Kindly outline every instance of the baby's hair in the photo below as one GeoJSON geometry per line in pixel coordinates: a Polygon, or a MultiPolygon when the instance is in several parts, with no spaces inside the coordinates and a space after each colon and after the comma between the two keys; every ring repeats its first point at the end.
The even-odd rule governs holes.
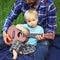
{"type": "Polygon", "coordinates": [[[26,11],[24,15],[25,20],[31,18],[31,17],[38,18],[38,14],[36,10],[30,9],[26,11]]]}

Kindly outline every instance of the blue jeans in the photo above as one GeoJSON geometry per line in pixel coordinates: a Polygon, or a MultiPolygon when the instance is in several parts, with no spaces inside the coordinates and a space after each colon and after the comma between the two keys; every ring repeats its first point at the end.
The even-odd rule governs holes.
{"type": "Polygon", "coordinates": [[[0,50],[4,49],[4,48],[8,47],[4,42],[3,37],[4,36],[0,35],[0,50]]]}
{"type": "MultiPolygon", "coordinates": [[[[48,53],[49,41],[48,40],[44,40],[44,41],[38,43],[37,48],[33,56],[34,56],[34,60],[45,60],[45,58],[46,58],[48,53]]],[[[0,36],[0,50],[1,50],[5,48],[10,47],[8,46],[4,43],[3,38],[4,37],[0,36]]]]}
{"type": "Polygon", "coordinates": [[[34,54],[34,60],[46,60],[46,58],[48,54],[48,50],[50,43],[48,40],[44,40],[44,41],[38,43],[37,48],[37,49],[34,54]]]}

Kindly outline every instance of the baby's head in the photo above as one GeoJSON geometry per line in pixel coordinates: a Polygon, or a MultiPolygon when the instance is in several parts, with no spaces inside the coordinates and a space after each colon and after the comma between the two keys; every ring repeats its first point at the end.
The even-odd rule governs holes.
{"type": "Polygon", "coordinates": [[[36,10],[35,10],[30,9],[26,11],[24,15],[25,20],[29,26],[33,28],[36,27],[36,26],[38,22],[38,14],[36,10]]]}

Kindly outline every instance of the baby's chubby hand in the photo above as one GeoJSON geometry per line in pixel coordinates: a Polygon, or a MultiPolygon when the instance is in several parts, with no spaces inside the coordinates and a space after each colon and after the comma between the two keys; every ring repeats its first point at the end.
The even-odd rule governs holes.
{"type": "Polygon", "coordinates": [[[35,36],[39,41],[44,40],[44,34],[40,35],[37,35],[35,36]]]}

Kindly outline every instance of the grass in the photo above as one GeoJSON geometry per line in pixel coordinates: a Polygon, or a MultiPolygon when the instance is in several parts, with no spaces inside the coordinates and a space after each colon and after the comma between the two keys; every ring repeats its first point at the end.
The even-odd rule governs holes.
{"type": "Polygon", "coordinates": [[[60,0],[54,0],[55,6],[56,4],[57,12],[57,29],[56,33],[59,34],[60,34],[60,0]]]}
{"type": "MultiPolygon", "coordinates": [[[[12,8],[15,1],[16,0],[0,0],[0,32],[1,34],[2,27],[4,23],[4,21],[8,15],[11,9],[12,8]]],[[[15,24],[16,24],[20,22],[21,24],[23,21],[22,22],[23,18],[22,14],[21,13],[18,18],[12,23],[15,24]],[[17,20],[18,20],[18,21],[17,22],[17,20]]]]}
{"type": "MultiPolygon", "coordinates": [[[[12,8],[15,1],[16,0],[0,0],[0,32],[1,34],[2,27],[4,23],[4,21],[8,15],[11,9],[12,8]]],[[[57,8],[57,29],[56,34],[60,34],[60,0],[53,0],[57,8]]],[[[18,18],[13,22],[13,24],[22,23],[23,23],[23,17],[21,13],[18,18]],[[18,21],[17,22],[17,20],[18,20],[18,21]]]]}

